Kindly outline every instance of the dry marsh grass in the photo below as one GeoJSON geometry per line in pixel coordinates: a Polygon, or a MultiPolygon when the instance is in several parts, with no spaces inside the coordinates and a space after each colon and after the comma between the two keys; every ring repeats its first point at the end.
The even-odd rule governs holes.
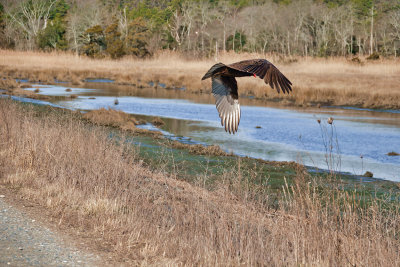
{"type": "Polygon", "coordinates": [[[161,118],[157,117],[156,117],[152,120],[152,124],[157,127],[160,127],[166,124],[165,123],[161,118]]]}
{"type": "Polygon", "coordinates": [[[16,89],[20,89],[21,87],[21,85],[13,79],[7,78],[4,78],[0,79],[0,89],[7,90],[7,91],[11,91],[16,89]]]}
{"type": "Polygon", "coordinates": [[[108,126],[114,127],[132,133],[142,134],[154,136],[162,136],[162,133],[157,131],[152,131],[144,129],[137,128],[136,125],[143,124],[144,122],[137,119],[131,115],[119,110],[101,108],[97,110],[92,110],[82,115],[84,116],[81,117],[97,125],[108,126]]]}
{"type": "Polygon", "coordinates": [[[100,250],[107,251],[120,261],[135,265],[184,265],[229,266],[245,265],[294,266],[400,266],[400,246],[399,235],[400,219],[398,202],[391,203],[390,198],[372,201],[365,208],[356,193],[345,192],[339,189],[326,189],[300,175],[292,187],[285,186],[276,206],[267,206],[269,195],[266,187],[262,198],[252,198],[253,192],[245,186],[240,172],[221,173],[223,182],[213,192],[144,168],[134,149],[122,140],[118,144],[108,138],[108,133],[101,127],[88,127],[80,121],[52,115],[39,116],[31,109],[6,99],[0,99],[0,183],[15,190],[19,196],[36,201],[49,210],[58,223],[76,229],[74,233],[91,239],[100,250]]]}
{"type": "Polygon", "coordinates": [[[123,129],[130,130],[134,131],[136,127],[139,123],[134,117],[122,111],[111,109],[101,108],[97,110],[92,110],[84,114],[83,118],[88,120],[96,124],[101,125],[108,126],[119,127],[123,129]]]}
{"type": "Polygon", "coordinates": [[[199,144],[186,144],[176,141],[172,141],[169,145],[174,148],[181,149],[186,149],[191,153],[201,155],[225,156],[234,155],[232,154],[227,153],[223,150],[217,145],[206,146],[199,144]]]}
{"type": "Polygon", "coordinates": [[[36,94],[40,92],[39,88],[37,88],[33,91],[22,90],[24,89],[22,88],[31,88],[31,85],[27,84],[21,84],[15,81],[15,79],[7,77],[3,77],[5,78],[0,78],[0,89],[5,90],[5,94],[31,98],[36,99],[46,100],[50,98],[49,97],[44,95],[36,94]]]}
{"type": "MultiPolygon", "coordinates": [[[[290,105],[306,106],[318,103],[332,105],[348,105],[375,108],[381,108],[400,109],[400,65],[398,59],[385,59],[374,61],[367,61],[361,58],[361,64],[345,58],[301,58],[293,60],[287,60],[275,55],[245,54],[238,54],[226,53],[219,56],[218,61],[228,63],[251,58],[261,57],[266,58],[276,64],[293,83],[294,87],[293,93],[288,96],[284,96],[265,86],[259,79],[249,78],[239,79],[240,94],[244,96],[253,96],[267,100],[290,105]]],[[[77,57],[71,54],[57,52],[49,53],[0,50],[1,64],[0,68],[3,75],[18,78],[28,78],[32,80],[53,83],[55,79],[63,81],[70,81],[75,84],[81,84],[85,78],[105,78],[114,79],[117,83],[134,85],[140,88],[149,87],[148,81],[165,83],[167,88],[176,88],[185,87],[188,93],[210,93],[210,81],[200,81],[201,76],[216,62],[212,59],[191,59],[172,52],[160,52],[152,58],[144,60],[127,57],[120,60],[114,60],[106,59],[96,60],[85,57],[77,57]]]]}

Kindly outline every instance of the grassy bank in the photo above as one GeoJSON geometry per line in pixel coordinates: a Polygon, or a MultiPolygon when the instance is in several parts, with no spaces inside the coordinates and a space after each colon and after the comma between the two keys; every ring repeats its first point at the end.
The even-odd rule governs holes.
{"type": "Polygon", "coordinates": [[[215,181],[210,188],[206,182],[211,168],[190,174],[191,180],[180,176],[181,168],[170,169],[160,163],[172,154],[156,152],[157,167],[146,159],[146,147],[132,146],[135,141],[150,137],[137,137],[113,127],[105,127],[82,120],[81,114],[67,111],[17,103],[0,98],[0,183],[22,197],[36,201],[49,210],[59,224],[77,229],[75,234],[93,239],[98,248],[121,260],[132,264],[153,265],[177,264],[198,265],[288,265],[345,266],[350,265],[395,266],[400,264],[399,219],[399,204],[395,199],[396,195],[388,193],[377,196],[354,187],[346,191],[340,183],[333,182],[334,177],[326,177],[322,180],[292,167],[274,165],[275,179],[281,178],[282,185],[273,189],[268,182],[268,173],[273,174],[272,168],[263,174],[265,183],[254,181],[261,171],[257,166],[251,168],[251,164],[230,156],[210,156],[209,163],[219,159],[221,168],[215,176],[215,181]],[[332,181],[329,186],[324,186],[328,178],[332,181]]]}
{"type": "MultiPolygon", "coordinates": [[[[272,54],[266,58],[272,61],[291,80],[294,85],[293,93],[288,96],[279,95],[258,79],[250,78],[239,79],[240,94],[244,97],[249,96],[288,105],[305,106],[322,104],[327,105],[341,105],[374,108],[400,109],[400,65],[398,60],[385,60],[356,62],[345,58],[299,58],[295,60],[286,60],[272,54]]],[[[131,58],[124,58],[120,60],[113,60],[107,59],[97,60],[61,53],[22,52],[18,51],[0,50],[0,70],[3,77],[21,78],[48,83],[54,83],[54,79],[71,82],[79,86],[85,78],[107,78],[115,80],[118,84],[126,84],[144,88],[149,87],[149,82],[164,83],[168,89],[185,87],[188,93],[210,93],[210,81],[201,81],[201,76],[216,62],[211,59],[190,59],[176,53],[169,52],[161,53],[150,59],[143,60],[131,58]]],[[[260,54],[223,54],[217,59],[221,62],[230,63],[251,58],[266,57],[260,54]]]]}

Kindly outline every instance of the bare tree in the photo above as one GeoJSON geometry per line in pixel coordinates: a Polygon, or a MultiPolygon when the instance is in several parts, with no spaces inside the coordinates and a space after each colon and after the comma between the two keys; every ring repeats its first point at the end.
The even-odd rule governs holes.
{"type": "Polygon", "coordinates": [[[71,49],[75,51],[77,56],[86,39],[84,33],[87,29],[96,25],[102,25],[103,19],[105,12],[96,0],[90,0],[88,1],[75,1],[69,11],[67,18],[67,28],[66,33],[71,49]]]}
{"type": "Polygon", "coordinates": [[[373,43],[374,38],[374,34],[373,36],[374,30],[374,18],[375,14],[374,9],[375,11],[374,6],[374,4],[371,5],[370,14],[371,18],[370,29],[370,50],[369,54],[371,55],[373,52],[373,47],[374,41],[373,43]]]}
{"type": "Polygon", "coordinates": [[[200,17],[200,26],[201,44],[201,48],[204,53],[205,47],[205,42],[204,44],[205,38],[205,36],[209,34],[206,31],[207,26],[210,21],[211,21],[212,17],[212,13],[209,2],[204,1],[200,1],[198,5],[198,10],[200,17]]]}
{"type": "Polygon", "coordinates": [[[120,32],[121,30],[121,35],[122,39],[125,39],[128,34],[128,26],[130,22],[130,21],[127,16],[127,10],[125,6],[123,9],[118,11],[116,16],[117,16],[119,24],[120,32]]]}
{"type": "Polygon", "coordinates": [[[31,49],[35,47],[35,40],[38,35],[40,30],[46,29],[48,20],[50,15],[50,12],[58,0],[29,0],[11,1],[9,0],[4,2],[4,7],[7,14],[11,20],[16,26],[21,28],[26,35],[31,49]]]}
{"type": "Polygon", "coordinates": [[[85,25],[82,23],[81,18],[78,13],[70,13],[67,18],[68,22],[67,31],[67,37],[70,43],[70,46],[72,50],[74,50],[77,56],[79,55],[79,50],[82,44],[81,40],[80,42],[81,36],[85,30],[85,25]]]}
{"type": "Polygon", "coordinates": [[[225,52],[226,50],[227,29],[227,19],[230,14],[232,9],[227,0],[222,0],[224,1],[218,1],[218,10],[216,14],[216,18],[222,25],[223,26],[222,29],[223,34],[221,42],[222,42],[223,46],[222,50],[225,52]]]}
{"type": "Polygon", "coordinates": [[[333,29],[333,33],[336,43],[335,48],[336,46],[337,54],[344,56],[347,54],[351,53],[352,43],[352,36],[354,32],[353,13],[351,5],[344,5],[346,6],[339,7],[333,11],[334,15],[332,25],[333,29]]]}
{"type": "Polygon", "coordinates": [[[171,34],[175,39],[182,50],[182,46],[186,41],[186,49],[191,51],[191,37],[193,25],[195,23],[196,9],[196,3],[191,1],[186,1],[182,3],[181,8],[175,12],[174,11],[173,18],[168,26],[170,26],[171,34]]]}
{"type": "Polygon", "coordinates": [[[186,30],[184,26],[184,19],[180,11],[181,10],[175,10],[174,14],[173,12],[172,18],[168,24],[171,36],[173,37],[177,44],[179,50],[181,47],[183,42],[186,35],[186,30]]]}
{"type": "Polygon", "coordinates": [[[396,10],[396,11],[391,12],[389,16],[389,23],[391,26],[393,30],[391,34],[391,35],[393,39],[393,47],[395,58],[397,55],[397,43],[400,42],[400,10],[396,10]]]}
{"type": "Polygon", "coordinates": [[[193,2],[189,1],[188,1],[183,4],[182,9],[184,16],[185,22],[187,29],[187,42],[188,44],[187,47],[189,51],[192,48],[191,43],[191,39],[192,29],[195,22],[196,10],[193,2]]]}
{"type": "MultiPolygon", "coordinates": [[[[152,30],[149,45],[152,51],[161,49],[166,29],[175,41],[173,48],[183,51],[199,52],[203,55],[216,55],[222,50],[275,52],[287,55],[310,55],[315,56],[338,55],[345,56],[358,50],[360,54],[378,52],[388,55],[397,54],[400,43],[400,16],[398,0],[337,1],[341,5],[335,6],[328,5],[322,0],[306,0],[288,1],[284,4],[274,0],[262,0],[242,1],[240,6],[237,1],[226,0],[212,1],[177,1],[180,3],[169,5],[170,1],[160,1],[152,0],[145,3],[152,8],[167,8],[173,13],[168,13],[168,21],[159,22],[165,17],[157,17],[157,23],[151,18],[145,22],[152,30]]],[[[84,33],[89,28],[99,24],[103,29],[111,23],[118,22],[118,30],[121,34],[121,39],[126,40],[129,24],[133,18],[131,11],[136,8],[143,8],[141,0],[120,1],[98,0],[68,0],[69,7],[66,18],[69,47],[78,54],[87,37],[84,33]]],[[[3,28],[4,36],[19,48],[34,48],[36,44],[36,37],[47,26],[50,14],[58,0],[0,0],[4,3],[6,24],[3,28]]]]}
{"type": "Polygon", "coordinates": [[[270,51],[277,51],[275,46],[278,42],[277,37],[277,32],[279,29],[277,16],[278,12],[278,5],[272,2],[267,2],[263,5],[258,7],[254,10],[254,35],[256,35],[258,45],[260,50],[265,53],[267,49],[270,51]]]}

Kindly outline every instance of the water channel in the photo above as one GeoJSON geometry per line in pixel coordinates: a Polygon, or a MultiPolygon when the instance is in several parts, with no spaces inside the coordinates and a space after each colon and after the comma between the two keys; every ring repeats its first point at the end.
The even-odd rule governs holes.
{"type": "Polygon", "coordinates": [[[216,144],[225,150],[240,155],[276,161],[296,161],[312,167],[361,175],[367,171],[373,172],[374,177],[400,182],[400,156],[389,156],[388,153],[394,151],[400,153],[400,111],[371,110],[352,108],[285,108],[273,107],[260,101],[247,98],[241,98],[242,115],[238,133],[234,135],[227,134],[221,125],[211,94],[193,95],[186,93],[183,89],[169,90],[162,88],[133,88],[129,86],[121,86],[101,81],[92,81],[75,88],[62,84],[52,86],[36,85],[26,90],[34,90],[39,87],[39,94],[55,96],[66,96],[74,94],[76,98],[50,101],[55,105],[85,111],[102,108],[112,108],[140,116],[155,116],[163,118],[166,124],[163,128],[166,134],[186,137],[195,142],[212,145],[216,144]],[[332,126],[326,122],[329,117],[335,118],[332,126]],[[118,105],[113,104],[118,97],[118,105]],[[70,93],[65,90],[71,88],[70,93]]]}

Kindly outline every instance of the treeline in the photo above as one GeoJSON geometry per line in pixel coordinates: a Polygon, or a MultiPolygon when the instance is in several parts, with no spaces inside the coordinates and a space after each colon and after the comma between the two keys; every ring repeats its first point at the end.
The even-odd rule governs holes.
{"type": "Polygon", "coordinates": [[[222,51],[234,50],[240,52],[272,52],[286,55],[317,56],[345,56],[354,54],[369,55],[398,56],[400,49],[400,0],[204,0],[63,0],[2,0],[0,6],[0,45],[4,48],[37,50],[71,50],[78,54],[85,54],[92,57],[107,57],[118,58],[124,55],[132,55],[143,57],[161,49],[170,49],[201,56],[211,56],[222,51]]]}

